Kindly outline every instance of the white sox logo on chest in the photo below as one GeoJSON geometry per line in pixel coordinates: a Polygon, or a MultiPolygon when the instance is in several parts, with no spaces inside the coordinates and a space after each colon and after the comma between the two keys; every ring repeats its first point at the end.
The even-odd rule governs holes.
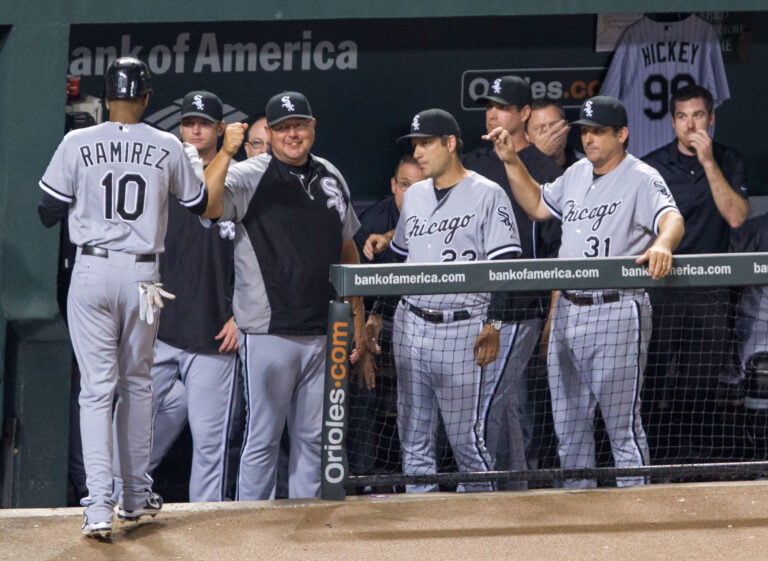
{"type": "Polygon", "coordinates": [[[569,222],[592,221],[591,230],[598,231],[605,217],[612,215],[617,212],[623,200],[607,203],[592,207],[579,205],[578,203],[572,200],[567,200],[564,206],[563,223],[569,222]]]}
{"type": "Polygon", "coordinates": [[[444,240],[445,245],[451,243],[455,236],[457,231],[468,228],[476,214],[472,213],[461,216],[456,216],[436,221],[430,222],[428,218],[416,216],[409,217],[406,222],[407,238],[417,238],[425,236],[429,236],[438,233],[446,233],[444,240]]]}

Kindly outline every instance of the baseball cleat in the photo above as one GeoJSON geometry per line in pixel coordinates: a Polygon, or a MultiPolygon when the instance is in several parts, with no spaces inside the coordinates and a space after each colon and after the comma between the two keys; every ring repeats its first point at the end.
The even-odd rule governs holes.
{"type": "Polygon", "coordinates": [[[88,523],[87,518],[85,516],[81,529],[81,533],[85,536],[91,538],[107,538],[111,536],[112,528],[112,521],[107,521],[92,523],[88,523]]]}
{"type": "Polygon", "coordinates": [[[127,510],[122,507],[121,506],[118,512],[118,518],[127,521],[138,521],[141,516],[148,515],[154,518],[162,508],[163,500],[159,494],[152,492],[146,500],[143,506],[133,510],[127,510]]]}

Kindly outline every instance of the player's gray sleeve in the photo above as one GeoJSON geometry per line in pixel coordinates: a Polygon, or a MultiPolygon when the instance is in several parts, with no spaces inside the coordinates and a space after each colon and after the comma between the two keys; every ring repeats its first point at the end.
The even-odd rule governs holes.
{"type": "Polygon", "coordinates": [[[331,163],[327,159],[316,157],[316,159],[322,162],[328,170],[338,178],[345,195],[346,208],[343,219],[343,226],[342,235],[344,240],[351,239],[360,228],[360,223],[358,218],[351,203],[351,196],[349,187],[345,179],[338,169],[331,163]]]}
{"type": "Polygon", "coordinates": [[[74,200],[74,180],[77,176],[76,171],[70,167],[77,159],[69,156],[68,145],[72,133],[68,133],[60,143],[51,159],[45,172],[39,183],[40,188],[46,193],[55,198],[70,205],[74,200]]]}
{"type": "Polygon", "coordinates": [[[408,253],[408,249],[407,240],[405,232],[405,224],[410,211],[409,199],[413,199],[409,195],[411,188],[406,191],[403,201],[400,215],[395,229],[395,233],[390,245],[390,248],[395,254],[407,259],[408,253]]]}
{"type": "Polygon", "coordinates": [[[490,190],[488,202],[485,207],[485,237],[484,241],[485,247],[485,258],[489,260],[495,259],[504,254],[512,253],[519,255],[522,251],[518,229],[511,202],[505,192],[497,186],[490,190]]]}
{"type": "Polygon", "coordinates": [[[673,196],[666,183],[657,171],[646,164],[642,164],[646,169],[652,171],[645,176],[645,183],[641,188],[648,194],[645,196],[638,196],[637,201],[637,210],[636,215],[641,220],[647,221],[642,225],[657,234],[660,220],[663,215],[671,211],[679,212],[673,196]]]}
{"type": "Polygon", "coordinates": [[[222,200],[223,206],[223,211],[218,222],[228,221],[241,222],[246,214],[251,200],[268,166],[271,157],[267,155],[262,155],[234,164],[229,167],[225,182],[225,189],[222,200]]]}
{"type": "Polygon", "coordinates": [[[173,153],[169,156],[171,169],[169,190],[176,196],[180,204],[189,209],[197,214],[203,214],[207,205],[207,190],[204,184],[198,178],[190,161],[179,142],[178,145],[173,147],[173,153]]]}
{"type": "Polygon", "coordinates": [[[554,180],[541,186],[542,202],[552,215],[559,220],[562,220],[562,198],[564,190],[564,174],[554,180]]]}

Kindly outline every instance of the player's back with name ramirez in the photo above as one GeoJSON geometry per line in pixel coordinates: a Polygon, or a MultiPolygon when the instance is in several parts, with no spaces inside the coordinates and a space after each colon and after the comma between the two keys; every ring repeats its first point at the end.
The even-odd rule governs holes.
{"type": "Polygon", "coordinates": [[[169,190],[175,194],[183,206],[193,209],[206,203],[204,186],[182,159],[187,157],[179,140],[171,134],[142,123],[127,125],[109,121],[95,126],[70,132],[62,140],[40,183],[42,189],[55,198],[70,204],[69,219],[70,238],[77,245],[91,245],[138,254],[163,252],[167,223],[167,203],[169,190]]]}

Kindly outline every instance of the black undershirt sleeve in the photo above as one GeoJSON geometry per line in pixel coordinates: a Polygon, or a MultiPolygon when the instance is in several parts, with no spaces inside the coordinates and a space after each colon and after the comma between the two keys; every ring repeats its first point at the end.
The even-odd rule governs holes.
{"type": "MultiPolygon", "coordinates": [[[[379,315],[391,315],[397,306],[400,295],[391,295],[389,296],[381,296],[376,299],[370,312],[379,315]],[[390,314],[386,314],[386,310],[390,310],[390,314]]],[[[401,263],[405,261],[405,256],[394,252],[390,252],[392,256],[393,261],[397,263],[401,263]]]]}
{"type": "Polygon", "coordinates": [[[203,197],[199,203],[191,207],[187,207],[189,211],[196,215],[202,215],[206,211],[208,204],[208,192],[207,187],[203,193],[203,197]]]}
{"type": "MultiPolygon", "coordinates": [[[[503,292],[496,291],[491,293],[490,301],[488,310],[487,319],[492,320],[501,320],[503,317],[503,313],[508,300],[503,292]]],[[[492,260],[506,260],[515,259],[518,257],[518,253],[514,252],[507,252],[496,257],[492,260]]]]}
{"type": "Polygon", "coordinates": [[[44,193],[37,207],[39,217],[42,223],[46,227],[51,227],[60,222],[68,213],[69,204],[54,197],[47,193],[44,193]]]}

